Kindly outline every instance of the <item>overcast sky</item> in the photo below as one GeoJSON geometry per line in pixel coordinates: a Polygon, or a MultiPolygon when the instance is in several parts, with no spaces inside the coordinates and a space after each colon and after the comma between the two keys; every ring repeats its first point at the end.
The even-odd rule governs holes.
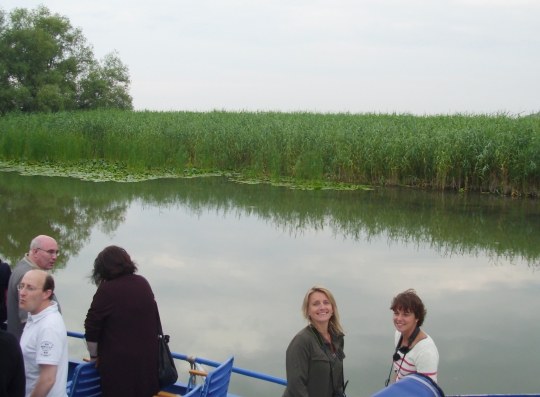
{"type": "Polygon", "coordinates": [[[80,27],[99,58],[115,49],[129,68],[132,81],[131,91],[136,109],[167,110],[264,110],[362,113],[366,112],[436,114],[505,112],[524,115],[540,111],[540,0],[250,0],[91,0],[2,0],[2,8],[8,12],[16,7],[35,8],[39,3],[47,6],[52,12],[67,16],[75,27],[80,27]]]}

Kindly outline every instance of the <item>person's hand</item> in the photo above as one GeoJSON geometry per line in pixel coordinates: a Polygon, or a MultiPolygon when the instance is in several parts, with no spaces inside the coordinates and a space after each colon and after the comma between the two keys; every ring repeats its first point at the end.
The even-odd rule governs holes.
{"type": "Polygon", "coordinates": [[[95,363],[94,365],[96,369],[99,365],[99,357],[94,357],[96,358],[83,358],[83,361],[86,362],[93,362],[95,363]]]}

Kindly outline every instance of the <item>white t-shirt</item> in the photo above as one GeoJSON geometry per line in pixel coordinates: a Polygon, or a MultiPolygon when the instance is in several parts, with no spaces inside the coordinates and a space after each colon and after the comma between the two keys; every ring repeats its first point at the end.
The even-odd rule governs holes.
{"type": "MultiPolygon", "coordinates": [[[[406,354],[403,360],[403,353],[397,351],[401,358],[397,361],[394,361],[394,369],[397,373],[397,381],[406,375],[412,373],[420,373],[428,376],[436,382],[437,382],[437,375],[439,359],[439,354],[436,346],[432,338],[427,334],[426,338],[421,340],[406,354]]],[[[395,347],[397,344],[401,336],[400,332],[396,331],[395,336],[395,347]]]]}
{"type": "Polygon", "coordinates": [[[67,397],[66,388],[68,369],[68,358],[67,335],[65,325],[62,317],[58,310],[58,306],[55,301],[50,301],[52,305],[35,315],[29,314],[20,342],[24,360],[26,376],[26,397],[30,395],[34,388],[37,380],[40,374],[40,364],[57,365],[56,381],[46,397],[67,397]]]}

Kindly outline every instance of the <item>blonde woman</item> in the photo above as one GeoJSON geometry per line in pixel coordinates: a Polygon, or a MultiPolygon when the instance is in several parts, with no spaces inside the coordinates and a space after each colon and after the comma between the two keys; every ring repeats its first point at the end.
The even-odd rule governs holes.
{"type": "Polygon", "coordinates": [[[298,333],[289,344],[286,353],[286,362],[287,384],[283,397],[321,397],[344,396],[345,387],[343,374],[344,344],[344,334],[339,319],[337,304],[331,292],[322,286],[315,286],[306,293],[302,306],[302,313],[309,324],[298,333]]]}

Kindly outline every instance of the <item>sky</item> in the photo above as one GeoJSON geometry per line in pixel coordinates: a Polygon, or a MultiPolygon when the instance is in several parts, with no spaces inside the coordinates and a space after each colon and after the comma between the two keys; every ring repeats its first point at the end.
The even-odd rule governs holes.
{"type": "Polygon", "coordinates": [[[467,113],[526,115],[540,111],[540,22],[540,0],[192,0],[92,0],[3,0],[0,6],[9,13],[14,7],[33,8],[42,3],[53,12],[67,16],[74,27],[80,27],[98,59],[115,49],[129,69],[134,107],[138,110],[183,111],[303,111],[327,113],[410,113],[419,115],[467,113]]]}

